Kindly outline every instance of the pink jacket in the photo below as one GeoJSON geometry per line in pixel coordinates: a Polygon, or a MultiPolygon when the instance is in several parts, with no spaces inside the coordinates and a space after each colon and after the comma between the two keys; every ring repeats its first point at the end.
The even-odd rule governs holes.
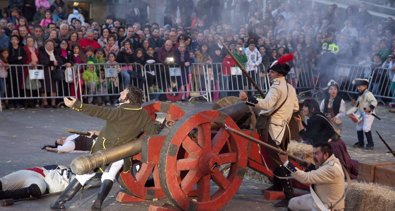
{"type": "Polygon", "coordinates": [[[44,18],[45,19],[42,19],[39,25],[42,27],[46,27],[50,24],[53,23],[52,19],[48,19],[44,18]]]}
{"type": "Polygon", "coordinates": [[[39,10],[41,8],[49,9],[50,8],[50,4],[48,0],[35,0],[36,9],[39,10]]]}

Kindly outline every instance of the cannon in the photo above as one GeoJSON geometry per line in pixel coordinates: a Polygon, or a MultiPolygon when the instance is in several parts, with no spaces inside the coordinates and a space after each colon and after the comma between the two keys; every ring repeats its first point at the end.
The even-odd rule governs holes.
{"type": "Polygon", "coordinates": [[[206,106],[195,106],[157,102],[147,104],[144,107],[154,120],[157,113],[161,112],[166,114],[166,120],[175,123],[163,128],[158,135],[147,136],[143,135],[133,142],[107,151],[105,150],[89,155],[82,156],[74,159],[71,166],[73,171],[80,174],[88,172],[97,167],[121,159],[130,157],[132,164],[137,163],[138,169],[135,164],[130,171],[120,173],[118,181],[124,189],[117,196],[117,202],[133,202],[167,197],[176,207],[182,210],[219,210],[236,194],[240,186],[248,167],[269,177],[273,177],[272,170],[267,168],[266,162],[270,162],[265,152],[258,144],[247,140],[247,136],[259,139],[259,135],[251,129],[240,129],[239,125],[246,121],[253,111],[243,103],[237,103],[214,110],[206,106]]]}

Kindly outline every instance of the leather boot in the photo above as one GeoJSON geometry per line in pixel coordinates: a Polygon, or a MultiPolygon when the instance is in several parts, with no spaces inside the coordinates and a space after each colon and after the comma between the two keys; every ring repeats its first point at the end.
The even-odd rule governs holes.
{"type": "Polygon", "coordinates": [[[364,146],[364,136],[363,131],[357,131],[358,142],[353,145],[354,147],[359,148],[363,148],[364,146]]]}
{"type": "Polygon", "coordinates": [[[65,205],[64,205],[67,201],[71,200],[82,187],[82,186],[77,179],[73,179],[69,184],[67,187],[58,198],[51,206],[51,209],[65,209],[65,205]]]}
{"type": "Polygon", "coordinates": [[[369,132],[365,132],[366,137],[367,141],[367,145],[366,145],[365,149],[369,150],[373,150],[374,146],[372,135],[370,130],[369,132]]]}
{"type": "MultiPolygon", "coordinates": [[[[281,184],[281,180],[275,176],[274,176],[272,181],[273,185],[266,189],[261,191],[263,194],[266,191],[282,191],[283,189],[281,184]]],[[[274,175],[278,175],[278,176],[282,175],[281,167],[277,167],[273,172],[274,175]]]]}
{"type": "Polygon", "coordinates": [[[0,191],[0,199],[19,199],[30,198],[31,196],[35,198],[40,198],[42,193],[41,192],[41,191],[37,184],[33,184],[28,187],[14,190],[0,191]]]}
{"type": "Polygon", "coordinates": [[[91,210],[101,210],[101,207],[104,200],[107,196],[111,190],[111,189],[113,185],[113,181],[111,180],[104,180],[101,185],[100,190],[98,194],[97,198],[93,204],[91,208],[91,210]]]}
{"type": "MultiPolygon", "coordinates": [[[[294,193],[291,179],[280,179],[283,190],[285,195],[285,199],[282,200],[274,205],[274,207],[287,207],[288,205],[289,200],[293,197],[294,193]]],[[[284,177],[289,177],[291,176],[289,171],[285,169],[284,168],[286,167],[281,167],[282,175],[284,177]]]]}

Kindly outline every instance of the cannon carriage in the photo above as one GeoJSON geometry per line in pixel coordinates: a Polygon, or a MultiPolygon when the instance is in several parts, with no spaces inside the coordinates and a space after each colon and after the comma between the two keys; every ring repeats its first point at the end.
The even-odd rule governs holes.
{"type": "Polygon", "coordinates": [[[172,104],[160,102],[145,104],[144,108],[154,121],[159,112],[166,115],[167,124],[157,135],[147,136],[143,135],[131,143],[108,150],[104,150],[91,155],[80,156],[74,160],[71,165],[72,170],[78,174],[84,174],[99,166],[113,162],[131,156],[132,168],[128,171],[120,173],[118,180],[124,190],[117,195],[117,201],[124,203],[155,199],[168,198],[179,210],[220,210],[237,193],[247,169],[250,168],[271,178],[273,177],[272,170],[267,167],[270,160],[266,155],[265,149],[256,143],[249,141],[243,136],[231,131],[238,131],[249,136],[259,139],[259,135],[253,130],[239,128],[251,116],[252,111],[245,103],[238,103],[214,110],[205,106],[199,106],[187,104],[172,104]]]}

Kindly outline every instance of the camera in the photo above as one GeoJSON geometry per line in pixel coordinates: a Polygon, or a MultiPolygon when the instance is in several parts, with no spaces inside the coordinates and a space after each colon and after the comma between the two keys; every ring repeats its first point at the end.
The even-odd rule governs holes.
{"type": "Polygon", "coordinates": [[[166,63],[174,63],[174,57],[167,57],[166,59],[166,63]]]}

